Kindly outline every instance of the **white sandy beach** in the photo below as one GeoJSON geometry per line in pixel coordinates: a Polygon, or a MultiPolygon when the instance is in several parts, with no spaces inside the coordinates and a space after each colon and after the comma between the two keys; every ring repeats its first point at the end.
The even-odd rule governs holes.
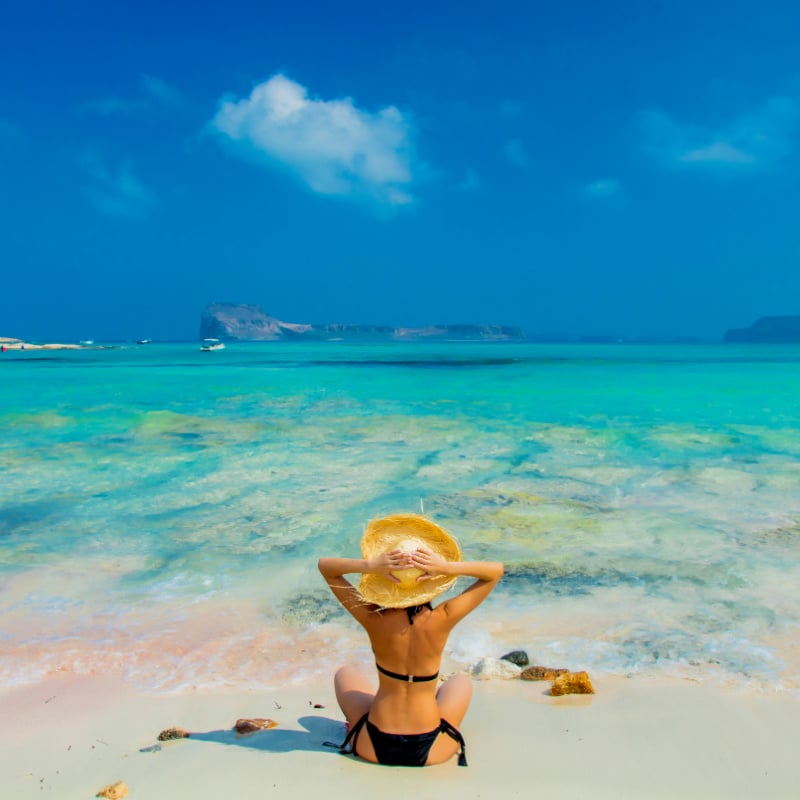
{"type": "Polygon", "coordinates": [[[596,696],[548,697],[546,682],[477,682],[473,704],[463,727],[470,767],[458,768],[455,759],[445,765],[420,770],[369,765],[320,745],[326,739],[341,741],[343,727],[330,685],[319,684],[258,692],[194,693],[160,696],[136,694],[115,678],[55,678],[31,688],[5,691],[0,697],[2,797],[16,800],[53,795],[65,800],[90,798],[104,786],[122,779],[133,799],[190,798],[198,800],[254,796],[305,798],[324,792],[331,799],[373,795],[388,798],[496,798],[542,796],[554,798],[797,798],[796,743],[800,734],[800,700],[789,695],[769,696],[711,688],[693,682],[613,679],[595,681],[596,696]],[[237,717],[267,716],[281,723],[279,728],[240,738],[230,730],[237,717]],[[181,726],[192,732],[193,738],[164,743],[159,751],[147,752],[162,728],[181,726]]]}
{"type": "Polygon", "coordinates": [[[85,349],[84,345],[67,343],[53,343],[37,344],[9,337],[0,337],[0,344],[4,349],[9,351],[14,350],[76,350],[85,349]]]}

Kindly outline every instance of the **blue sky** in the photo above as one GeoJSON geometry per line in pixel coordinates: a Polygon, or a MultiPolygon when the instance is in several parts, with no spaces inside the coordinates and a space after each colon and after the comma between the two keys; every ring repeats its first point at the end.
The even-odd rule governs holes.
{"type": "Polygon", "coordinates": [[[402,2],[158,4],[138,3],[40,3],[6,9],[0,37],[0,334],[40,339],[193,338],[203,306],[214,300],[253,302],[284,321],[385,323],[490,322],[520,325],[531,333],[721,336],[726,328],[744,326],[760,315],[800,313],[800,5],[792,2],[402,2]]]}

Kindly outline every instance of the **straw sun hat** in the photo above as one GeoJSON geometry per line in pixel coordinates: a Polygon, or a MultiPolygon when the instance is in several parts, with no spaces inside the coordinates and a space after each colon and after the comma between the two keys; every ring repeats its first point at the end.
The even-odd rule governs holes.
{"type": "MultiPolygon", "coordinates": [[[[364,531],[361,543],[362,555],[366,560],[395,549],[411,553],[422,546],[449,561],[461,561],[460,549],[455,539],[440,527],[425,517],[414,514],[400,514],[372,520],[364,531]]],[[[405,608],[426,603],[451,587],[456,582],[456,576],[443,575],[417,582],[417,578],[423,574],[422,570],[413,567],[392,572],[401,583],[394,583],[384,575],[373,573],[363,574],[358,587],[358,592],[365,601],[387,608],[405,608]]]]}

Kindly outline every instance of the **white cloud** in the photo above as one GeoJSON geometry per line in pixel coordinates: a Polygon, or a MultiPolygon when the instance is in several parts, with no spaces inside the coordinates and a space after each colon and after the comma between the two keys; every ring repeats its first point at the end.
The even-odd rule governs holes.
{"type": "Polygon", "coordinates": [[[384,204],[395,206],[412,203],[413,162],[412,128],[409,120],[395,107],[389,106],[374,113],[358,108],[351,98],[328,100],[310,98],[306,88],[281,74],[277,74],[254,88],[248,98],[223,102],[211,123],[212,129],[223,136],[242,154],[268,164],[281,166],[296,174],[315,192],[328,195],[370,198],[384,204]]]}
{"type": "Polygon", "coordinates": [[[711,162],[733,164],[752,164],[757,160],[755,155],[733,145],[729,141],[719,140],[707,145],[686,151],[679,156],[680,160],[686,163],[699,162],[711,162]]]}
{"type": "Polygon", "coordinates": [[[84,194],[99,213],[109,216],[125,218],[142,218],[152,210],[156,203],[156,194],[136,177],[130,164],[122,162],[116,170],[110,170],[93,155],[87,155],[82,162],[86,177],[86,182],[83,187],[84,194]]]}
{"type": "Polygon", "coordinates": [[[640,119],[644,140],[644,148],[651,156],[669,166],[716,165],[757,168],[767,167],[786,157],[792,150],[791,138],[796,126],[800,109],[795,101],[787,97],[769,98],[757,111],[716,127],[705,127],[687,123],[679,123],[663,111],[653,110],[644,113],[640,119]]]}
{"type": "Polygon", "coordinates": [[[503,151],[511,163],[520,168],[527,168],[530,164],[530,158],[522,143],[518,139],[506,141],[503,147],[503,151]]]}
{"type": "Polygon", "coordinates": [[[584,188],[586,194],[592,197],[601,198],[606,198],[619,196],[621,192],[621,183],[616,179],[601,179],[587,184],[584,188]]]}

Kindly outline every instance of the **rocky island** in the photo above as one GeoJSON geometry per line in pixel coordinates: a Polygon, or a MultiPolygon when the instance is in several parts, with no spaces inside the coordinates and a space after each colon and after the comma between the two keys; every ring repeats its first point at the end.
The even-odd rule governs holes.
{"type": "Polygon", "coordinates": [[[741,329],[731,329],[726,332],[723,341],[727,343],[753,343],[776,344],[800,343],[800,316],[770,316],[760,318],[749,327],[741,329]]]}
{"type": "Polygon", "coordinates": [[[526,338],[520,327],[502,325],[446,324],[417,328],[351,324],[344,323],[314,324],[285,322],[267,314],[257,305],[216,302],[206,307],[201,316],[200,338],[213,338],[225,341],[276,341],[283,340],[306,341],[486,341],[522,341],[526,338]]]}

